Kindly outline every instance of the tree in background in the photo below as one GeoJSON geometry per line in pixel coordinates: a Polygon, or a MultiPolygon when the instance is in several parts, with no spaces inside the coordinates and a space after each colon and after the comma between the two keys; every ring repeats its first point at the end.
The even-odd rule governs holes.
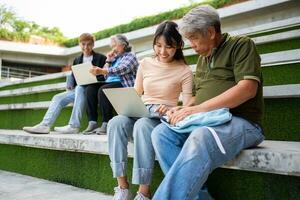
{"type": "Polygon", "coordinates": [[[43,38],[44,43],[51,44],[61,44],[64,40],[65,42],[66,38],[60,30],[56,27],[51,28],[47,27],[40,26],[34,22],[29,22],[18,18],[13,10],[5,5],[0,5],[0,40],[16,41],[27,42],[29,41],[31,36],[38,36],[43,38]]]}

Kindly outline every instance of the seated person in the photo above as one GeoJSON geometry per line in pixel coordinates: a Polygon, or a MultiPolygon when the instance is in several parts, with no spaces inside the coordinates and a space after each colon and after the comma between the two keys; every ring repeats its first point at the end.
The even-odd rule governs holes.
{"type": "Polygon", "coordinates": [[[107,58],[106,63],[104,68],[94,67],[91,71],[92,74],[97,75],[105,75],[106,79],[105,83],[98,83],[89,85],[86,89],[87,99],[87,108],[89,123],[87,128],[84,132],[84,134],[105,134],[108,121],[113,117],[113,108],[103,91],[103,89],[108,88],[133,87],[135,79],[138,66],[139,65],[135,54],[131,52],[131,47],[127,39],[124,35],[116,35],[111,37],[111,46],[112,50],[107,54],[107,58]],[[98,117],[98,103],[102,114],[102,125],[99,129],[97,123],[98,117]]]}
{"type": "MultiPolygon", "coordinates": [[[[85,86],[76,86],[76,82],[72,73],[71,75],[67,77],[67,91],[57,94],[52,98],[51,102],[47,111],[42,121],[38,124],[32,127],[23,127],[23,130],[30,133],[43,134],[48,134],[52,125],[58,116],[62,108],[67,106],[70,103],[74,103],[72,113],[68,125],[64,127],[55,127],[54,130],[63,133],[78,133],[79,131],[82,114],[85,109],[86,100],[85,95],[85,86]]],[[[73,65],[79,64],[87,62],[92,62],[93,65],[99,67],[103,67],[105,63],[106,58],[104,55],[97,53],[93,51],[94,43],[94,36],[88,33],[82,33],[79,38],[79,44],[83,53],[73,61],[73,65]]]]}
{"type": "Polygon", "coordinates": [[[151,133],[154,128],[161,123],[159,114],[164,115],[169,108],[177,106],[180,93],[182,92],[183,101],[183,105],[187,105],[192,96],[192,81],[193,75],[191,69],[185,62],[182,50],[184,43],[177,29],[177,24],[170,21],[166,21],[158,26],[153,39],[153,48],[155,53],[154,57],[144,58],[141,62],[137,74],[135,85],[135,89],[139,95],[143,95],[142,98],[152,117],[134,118],[121,115],[115,116],[108,124],[108,138],[109,156],[111,161],[111,165],[113,173],[113,177],[117,179],[118,185],[115,189],[114,199],[126,200],[131,198],[131,193],[129,190],[129,184],[126,176],[127,166],[127,144],[132,138],[134,141],[134,157],[132,179],[133,184],[139,185],[139,187],[135,200],[149,200],[151,197],[150,187],[153,171],[155,156],[151,140],[151,133]]]}

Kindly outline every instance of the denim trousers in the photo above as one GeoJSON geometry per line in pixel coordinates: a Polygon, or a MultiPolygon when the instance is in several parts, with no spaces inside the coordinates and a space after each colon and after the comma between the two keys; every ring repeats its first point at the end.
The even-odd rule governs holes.
{"type": "Polygon", "coordinates": [[[258,125],[251,123],[244,119],[239,117],[233,116],[231,121],[221,125],[212,127],[217,134],[226,152],[225,154],[221,152],[213,136],[207,127],[200,127],[195,129],[190,133],[176,133],[163,124],[158,125],[151,134],[153,146],[161,167],[165,175],[165,177],[154,195],[153,200],[190,200],[201,199],[199,194],[203,185],[206,181],[209,175],[213,170],[231,160],[244,149],[255,146],[262,142],[264,138],[262,130],[258,125]]]}
{"type": "Polygon", "coordinates": [[[119,177],[126,176],[127,164],[127,158],[128,154],[127,147],[129,141],[132,140],[134,141],[134,158],[132,178],[132,184],[139,184],[150,185],[152,177],[153,170],[155,158],[155,153],[151,141],[151,132],[157,125],[161,123],[159,118],[132,118],[120,115],[118,115],[111,119],[108,123],[108,139],[109,155],[111,162],[111,166],[113,173],[113,178],[119,177]]]}
{"type": "Polygon", "coordinates": [[[79,128],[80,126],[80,121],[84,111],[86,103],[85,86],[76,86],[74,90],[68,91],[63,92],[55,95],[52,99],[48,109],[41,123],[42,124],[51,127],[57,118],[63,108],[67,106],[69,103],[73,103],[73,107],[71,116],[68,124],[75,128],[79,128]]]}

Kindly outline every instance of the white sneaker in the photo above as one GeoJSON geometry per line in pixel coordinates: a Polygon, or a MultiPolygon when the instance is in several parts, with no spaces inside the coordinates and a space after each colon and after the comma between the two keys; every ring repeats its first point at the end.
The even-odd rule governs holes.
{"type": "Polygon", "coordinates": [[[135,200],[149,200],[151,199],[147,197],[142,194],[143,193],[137,192],[137,194],[134,199],[135,200]]]}
{"type": "Polygon", "coordinates": [[[67,134],[75,134],[79,133],[79,128],[74,128],[69,125],[65,125],[67,126],[58,127],[54,127],[54,130],[60,133],[67,134]]]}
{"type": "Polygon", "coordinates": [[[47,126],[41,124],[37,124],[37,125],[30,127],[23,127],[23,130],[30,133],[37,134],[48,134],[50,132],[50,128],[51,127],[47,126]]]}
{"type": "Polygon", "coordinates": [[[124,189],[120,188],[120,186],[116,187],[114,189],[115,194],[114,195],[113,200],[132,200],[132,196],[131,193],[129,189],[124,189]]]}

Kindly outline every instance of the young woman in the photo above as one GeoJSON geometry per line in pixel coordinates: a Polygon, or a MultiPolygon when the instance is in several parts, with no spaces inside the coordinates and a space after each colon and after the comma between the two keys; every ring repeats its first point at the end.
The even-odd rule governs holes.
{"type": "Polygon", "coordinates": [[[130,118],[125,116],[119,115],[110,120],[108,124],[109,152],[113,174],[117,179],[119,185],[115,189],[114,199],[126,200],[131,199],[131,194],[129,190],[129,185],[126,177],[127,155],[127,144],[130,139],[134,139],[134,161],[132,183],[141,185],[134,200],[151,199],[150,186],[155,156],[151,141],[151,133],[154,127],[160,124],[160,116],[164,115],[171,107],[177,106],[180,93],[182,93],[183,101],[183,105],[186,105],[192,95],[192,72],[185,62],[182,50],[184,43],[181,36],[178,32],[176,23],[170,21],[166,21],[158,26],[153,41],[153,45],[155,56],[151,58],[146,58],[141,61],[137,74],[135,85],[135,89],[139,95],[143,95],[142,99],[146,106],[149,110],[153,117],[147,118],[130,118]]]}

